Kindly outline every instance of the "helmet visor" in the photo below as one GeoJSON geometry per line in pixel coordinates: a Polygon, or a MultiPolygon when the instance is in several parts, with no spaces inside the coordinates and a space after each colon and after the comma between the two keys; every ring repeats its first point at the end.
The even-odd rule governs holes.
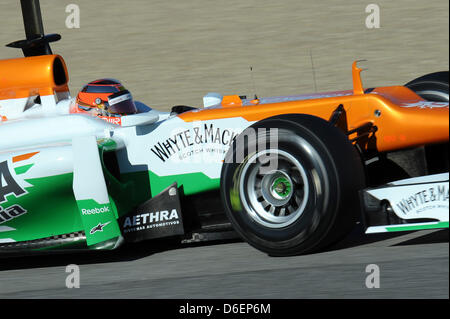
{"type": "Polygon", "coordinates": [[[112,114],[137,114],[137,109],[133,101],[131,94],[128,90],[124,90],[113,94],[108,97],[108,107],[107,111],[112,114]]]}

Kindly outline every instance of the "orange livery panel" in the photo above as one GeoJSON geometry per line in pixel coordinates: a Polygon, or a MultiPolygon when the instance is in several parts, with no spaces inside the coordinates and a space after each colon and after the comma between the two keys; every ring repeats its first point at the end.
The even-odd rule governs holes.
{"type": "Polygon", "coordinates": [[[58,55],[44,55],[42,56],[37,56],[21,58],[2,60],[0,62],[0,100],[19,98],[25,98],[34,95],[50,95],[55,92],[68,91],[67,83],[68,81],[68,72],[64,61],[62,57],[58,55]]]}

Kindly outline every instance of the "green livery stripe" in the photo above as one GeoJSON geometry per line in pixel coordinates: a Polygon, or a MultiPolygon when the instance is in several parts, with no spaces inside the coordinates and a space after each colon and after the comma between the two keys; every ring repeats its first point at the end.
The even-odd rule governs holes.
{"type": "Polygon", "coordinates": [[[151,188],[151,192],[152,196],[156,196],[163,190],[175,182],[177,182],[179,187],[183,185],[183,190],[185,195],[190,195],[210,190],[216,189],[220,187],[220,178],[212,179],[200,172],[185,174],[176,175],[160,176],[156,174],[151,171],[149,171],[150,184],[151,188]]]}
{"type": "Polygon", "coordinates": [[[72,185],[73,175],[71,173],[60,175],[41,178],[25,179],[25,181],[33,186],[24,188],[28,193],[16,198],[14,194],[6,196],[6,202],[1,205],[4,209],[13,205],[17,204],[24,208],[27,212],[19,217],[1,224],[15,229],[14,231],[4,232],[0,232],[0,238],[11,238],[16,241],[27,241],[32,240],[70,233],[83,230],[83,228],[72,189],[72,185]]]}
{"type": "Polygon", "coordinates": [[[437,222],[439,223],[422,225],[407,226],[387,227],[386,228],[387,232],[403,231],[422,230],[428,229],[443,228],[448,228],[449,226],[449,222],[437,222]]]}
{"type": "Polygon", "coordinates": [[[34,164],[28,164],[30,165],[19,166],[21,167],[14,168],[16,174],[19,175],[26,173],[33,165],[34,167],[34,164]]]}

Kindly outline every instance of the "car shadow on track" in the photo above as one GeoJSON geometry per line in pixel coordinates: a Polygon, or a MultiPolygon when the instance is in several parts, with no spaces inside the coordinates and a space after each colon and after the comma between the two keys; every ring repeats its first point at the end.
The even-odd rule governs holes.
{"type": "MultiPolygon", "coordinates": [[[[391,233],[365,234],[365,230],[361,224],[358,224],[349,235],[340,241],[330,246],[326,249],[321,251],[332,251],[350,248],[369,244],[386,240],[403,236],[418,231],[407,231],[391,233]]],[[[391,245],[392,246],[415,245],[436,243],[449,242],[448,229],[444,229],[442,230],[437,230],[434,232],[398,243],[391,245]]]]}
{"type": "Polygon", "coordinates": [[[444,229],[439,231],[438,231],[415,238],[411,239],[392,245],[393,246],[407,246],[411,245],[428,244],[440,243],[449,241],[449,231],[448,229],[444,229]]]}
{"type": "MultiPolygon", "coordinates": [[[[186,243],[182,244],[178,241],[173,241],[165,239],[155,240],[132,244],[126,244],[117,250],[113,251],[97,251],[65,252],[46,254],[19,256],[12,255],[7,257],[3,256],[0,259],[0,271],[4,270],[25,269],[52,267],[59,267],[74,264],[78,265],[119,262],[127,262],[144,258],[156,254],[168,251],[186,248],[201,247],[242,242],[239,238],[222,240],[215,240],[206,242],[186,243]]],[[[369,244],[394,238],[406,235],[410,232],[387,233],[366,235],[362,226],[358,224],[353,231],[342,240],[335,244],[320,252],[336,251],[369,244]]],[[[392,245],[397,246],[416,245],[449,242],[448,228],[430,233],[392,245]]]]}
{"type": "Polygon", "coordinates": [[[207,242],[185,243],[183,244],[178,241],[171,241],[166,239],[147,241],[131,244],[125,244],[117,250],[109,251],[67,251],[21,255],[14,254],[1,256],[0,261],[0,271],[8,270],[25,269],[66,266],[70,264],[78,264],[76,265],[103,263],[120,262],[126,262],[141,259],[159,253],[179,249],[191,247],[202,247],[221,244],[225,244],[239,242],[243,242],[238,238],[233,239],[219,240],[215,240],[207,242]]]}

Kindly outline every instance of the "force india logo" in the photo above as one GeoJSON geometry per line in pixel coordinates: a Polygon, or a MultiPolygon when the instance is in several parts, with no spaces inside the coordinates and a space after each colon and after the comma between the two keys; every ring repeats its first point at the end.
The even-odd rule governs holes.
{"type": "MultiPolygon", "coordinates": [[[[5,162],[0,162],[0,204],[6,202],[6,196],[13,194],[18,197],[26,193],[18,184],[14,179],[11,174],[9,170],[7,161],[3,161],[5,162]]],[[[0,224],[9,221],[22,215],[28,212],[19,205],[14,205],[5,209],[0,206],[0,224]]]]}
{"type": "Polygon", "coordinates": [[[19,205],[14,205],[4,210],[0,205],[0,224],[4,223],[20,216],[28,212],[19,205]]]}

